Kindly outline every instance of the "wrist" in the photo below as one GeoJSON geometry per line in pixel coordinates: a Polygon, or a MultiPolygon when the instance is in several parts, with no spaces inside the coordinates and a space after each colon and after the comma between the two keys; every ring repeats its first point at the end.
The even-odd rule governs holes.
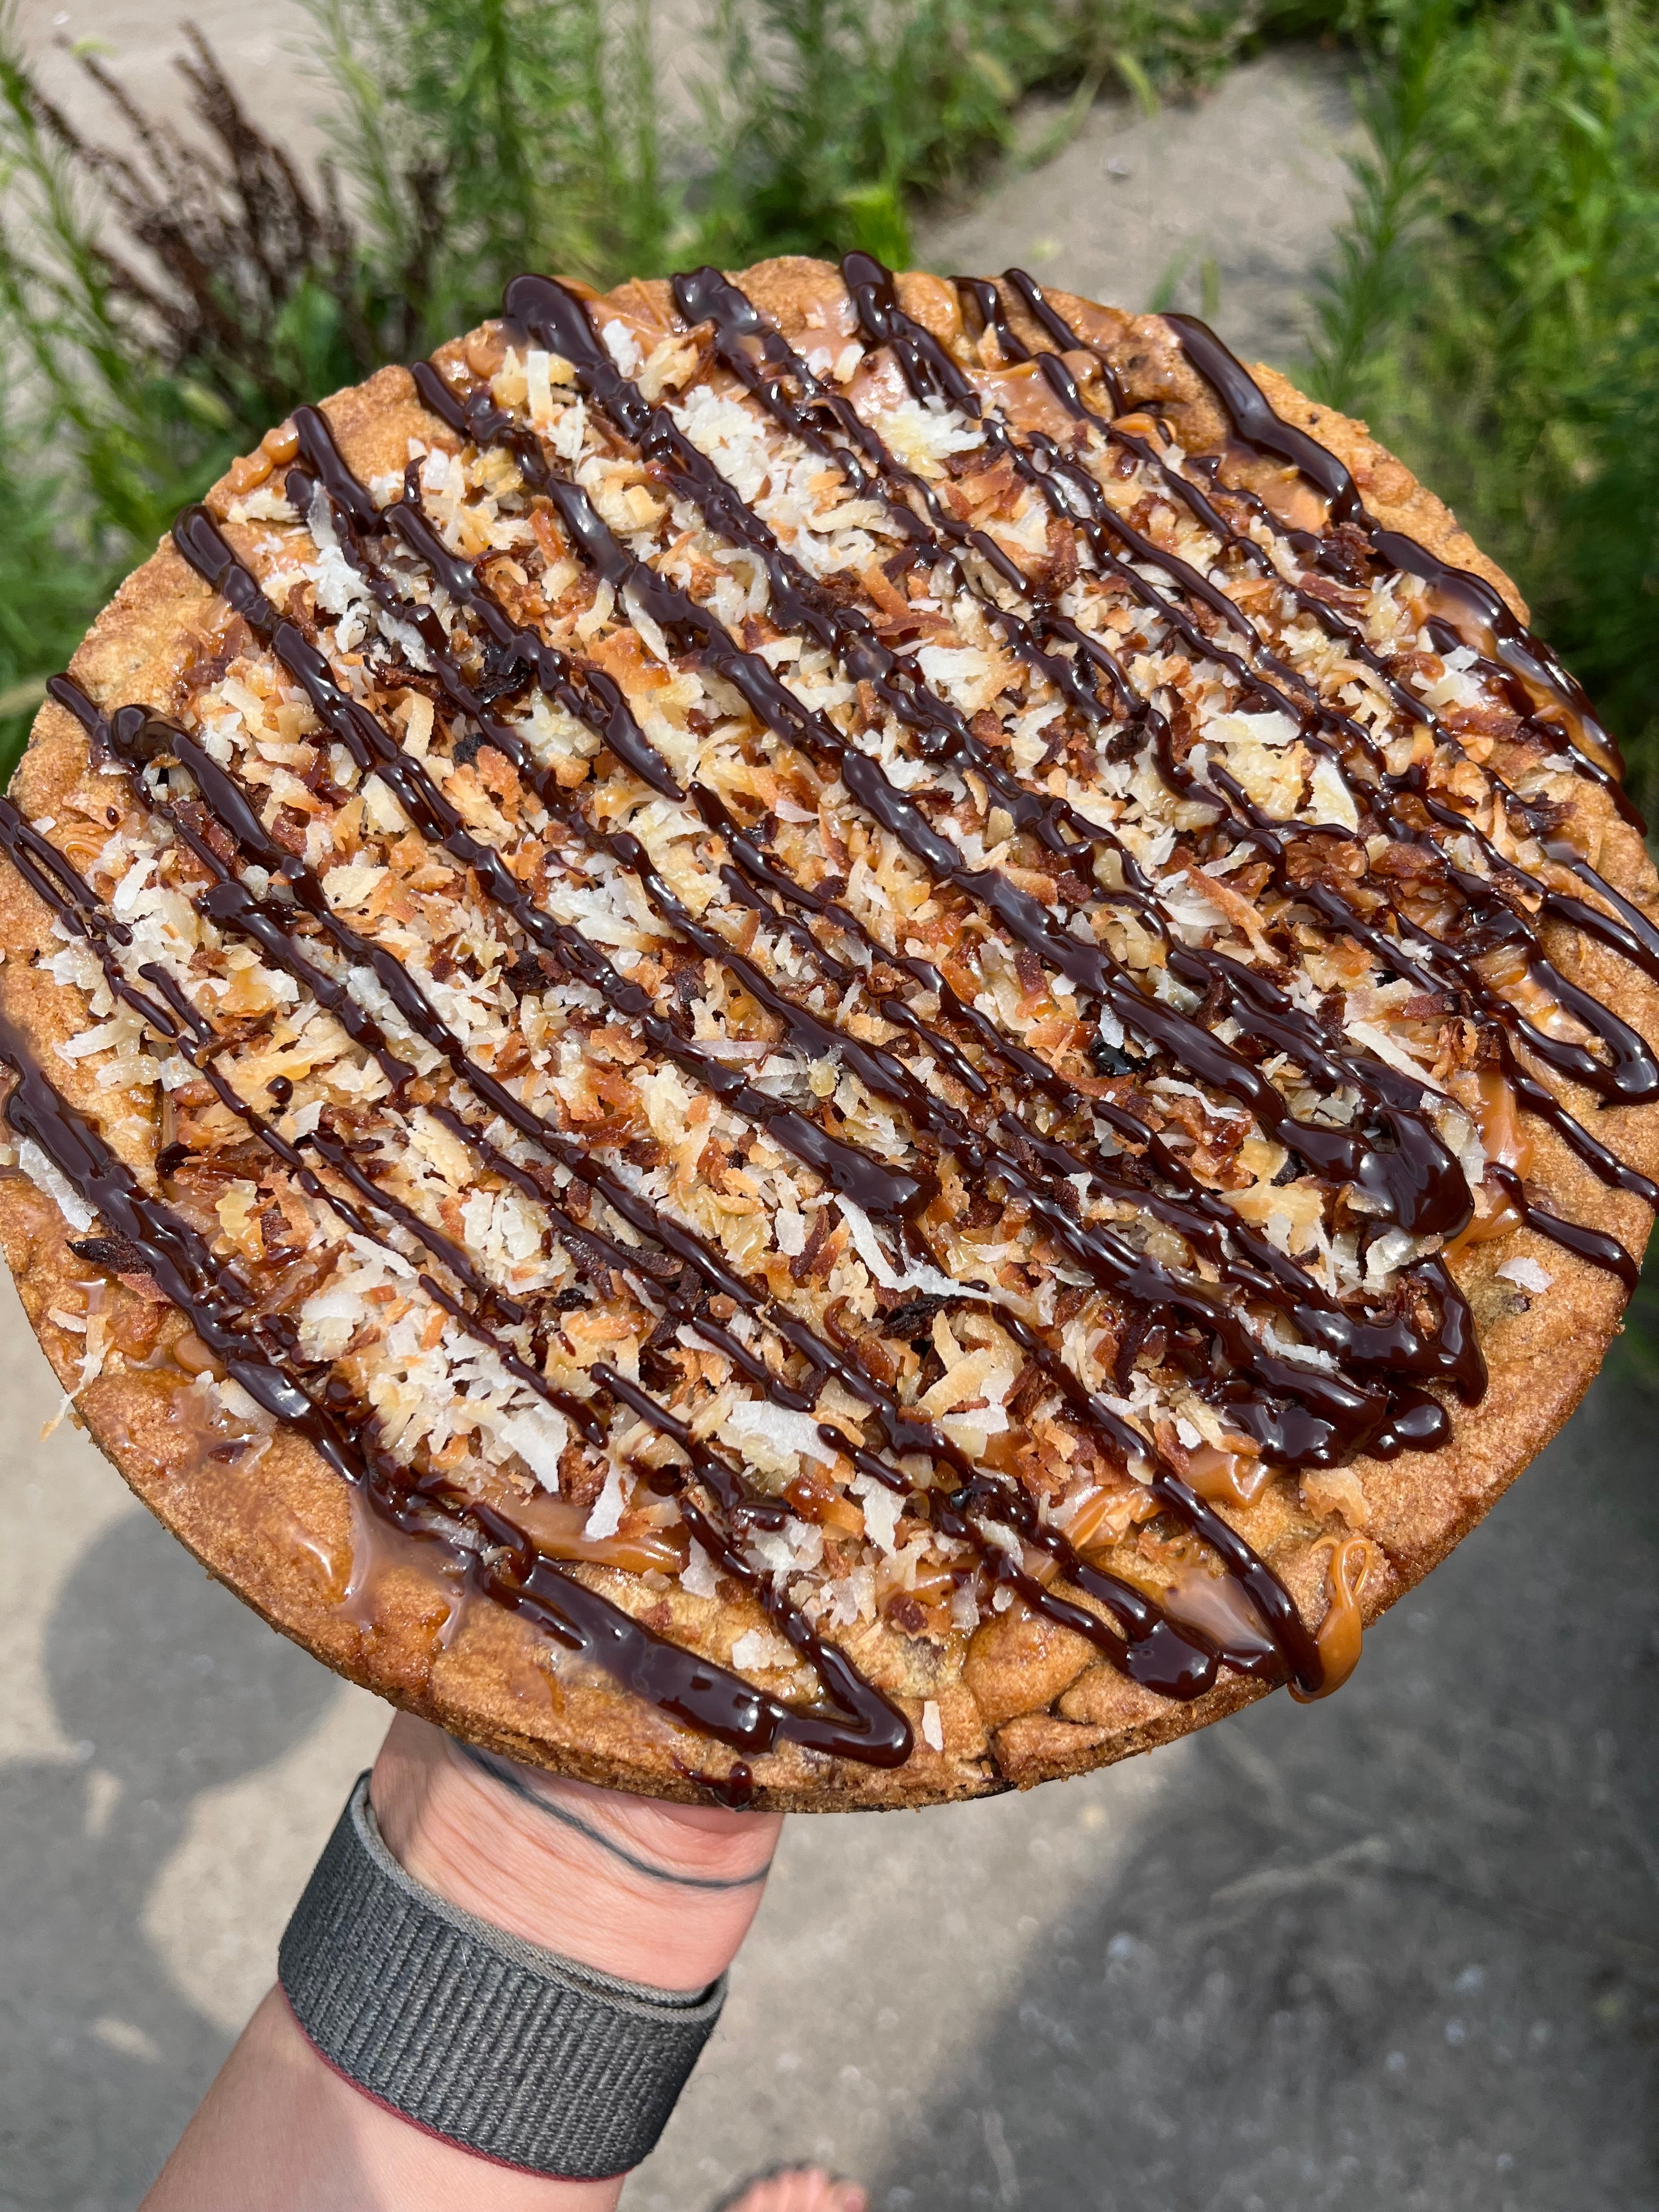
{"type": "Polygon", "coordinates": [[[373,1771],[370,1798],[386,1844],[408,1873],[430,1890],[499,1928],[619,1978],[679,1992],[702,1989],[719,1977],[735,1953],[757,1910],[781,1822],[779,1816],[675,1805],[621,1795],[472,1752],[406,1714],[395,1720],[373,1771]]]}

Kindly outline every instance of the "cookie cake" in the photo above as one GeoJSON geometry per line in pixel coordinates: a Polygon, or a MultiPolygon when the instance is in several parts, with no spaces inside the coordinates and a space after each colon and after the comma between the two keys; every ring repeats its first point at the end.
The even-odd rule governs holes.
{"type": "Polygon", "coordinates": [[[273,428],[118,591],[45,704],[0,814],[1,1239],[72,1409],[141,1498],[221,1580],[333,1668],[479,1745],[602,1784],[807,1811],[921,1804],[1071,1775],[1203,1725],[1280,1685],[1311,1698],[1340,1686],[1370,1620],[1444,1556],[1569,1415],[1616,1329],[1659,1194],[1659,891],[1608,737],[1503,577],[1398,459],[1185,316],[1124,314],[1033,282],[901,275],[859,253],[621,286],[517,279],[498,319],[273,428]]]}

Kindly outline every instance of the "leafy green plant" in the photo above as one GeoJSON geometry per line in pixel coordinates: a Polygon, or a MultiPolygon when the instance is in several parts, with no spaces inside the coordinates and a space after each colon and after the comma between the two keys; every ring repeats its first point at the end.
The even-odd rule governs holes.
{"type": "Polygon", "coordinates": [[[781,251],[817,252],[830,239],[902,259],[909,245],[904,193],[966,147],[1001,141],[1018,87],[1000,54],[1000,13],[964,0],[920,0],[913,6],[876,11],[854,0],[726,0],[715,22],[719,69],[702,96],[708,138],[720,151],[703,197],[700,229],[707,250],[729,264],[750,258],[760,239],[781,251]]]}
{"type": "Polygon", "coordinates": [[[1651,812],[1659,799],[1659,703],[1647,668],[1659,614],[1659,19],[1651,0],[1537,0],[1459,13],[1440,0],[1405,0],[1390,12],[1364,112],[1371,143],[1356,160],[1356,187],[1313,370],[1321,397],[1358,412],[1444,495],[1528,594],[1539,623],[1597,697],[1626,744],[1633,786],[1651,812]]]}
{"type": "Polygon", "coordinates": [[[179,66],[199,132],[188,139],[168,121],[143,114],[93,55],[82,64],[107,97],[112,143],[85,136],[42,94],[25,64],[9,15],[0,27],[0,149],[5,191],[0,228],[0,353],[6,372],[0,471],[9,526],[0,557],[0,747],[8,761],[21,741],[46,671],[62,662],[112,584],[157,540],[176,511],[296,400],[357,377],[409,341],[408,290],[363,253],[326,165],[314,191],[241,106],[210,50],[194,32],[179,66]]]}
{"type": "Polygon", "coordinates": [[[586,0],[310,0],[320,29],[331,131],[342,166],[357,188],[364,260],[375,289],[406,302],[405,354],[489,312],[511,274],[534,264],[599,279],[659,266],[676,221],[677,197],[665,184],[659,136],[659,94],[652,53],[649,0],[629,0],[620,15],[586,0]]]}
{"type": "Polygon", "coordinates": [[[1350,158],[1355,183],[1347,223],[1338,239],[1338,262],[1322,317],[1323,342],[1316,365],[1321,395],[1346,411],[1361,412],[1374,398],[1382,364],[1377,343],[1382,334],[1398,327],[1409,313],[1413,273],[1411,248],[1431,211],[1438,147],[1435,127],[1443,94],[1438,68],[1455,21],[1455,0],[1423,0],[1386,25],[1387,64],[1358,88],[1356,104],[1370,143],[1350,158]]]}
{"type": "Polygon", "coordinates": [[[137,547],[153,541],[216,449],[225,452],[229,414],[205,387],[167,376],[155,333],[142,338],[123,306],[119,267],[97,240],[70,165],[73,149],[7,43],[0,44],[0,121],[5,155],[5,218],[0,224],[0,365],[5,374],[0,411],[0,481],[9,525],[0,554],[0,743],[14,750],[42,689],[42,672],[59,661],[137,547]]]}
{"type": "Polygon", "coordinates": [[[1073,99],[1030,158],[1047,158],[1078,125],[1105,82],[1115,80],[1145,106],[1155,106],[1161,91],[1208,82],[1261,31],[1267,12],[1259,0],[723,0],[714,27],[717,69],[702,97],[707,142],[718,157],[692,197],[701,251],[729,264],[769,252],[854,246],[899,262],[909,253],[908,213],[915,198],[956,182],[1012,143],[1016,102],[1034,86],[1073,88],[1073,99]]]}
{"type": "Polygon", "coordinates": [[[27,417],[15,412],[0,422],[0,495],[8,526],[0,537],[0,759],[8,767],[21,749],[28,725],[45,693],[45,672],[64,665],[85,629],[90,611],[118,580],[127,562],[126,548],[101,544],[83,515],[70,514],[70,489],[59,473],[42,471],[27,417]]]}

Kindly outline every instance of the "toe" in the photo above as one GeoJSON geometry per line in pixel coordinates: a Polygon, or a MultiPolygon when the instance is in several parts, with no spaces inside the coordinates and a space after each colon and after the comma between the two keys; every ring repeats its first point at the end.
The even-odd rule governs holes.
{"type": "Polygon", "coordinates": [[[728,2212],[787,2212],[785,2202],[780,2193],[781,2178],[769,2178],[750,2185],[739,2197],[732,2202],[728,2212]]]}
{"type": "Polygon", "coordinates": [[[861,2185],[834,2179],[823,2166],[816,2166],[774,2174],[753,2184],[730,2206],[730,2212],[867,2212],[869,2197],[861,2185]]]}

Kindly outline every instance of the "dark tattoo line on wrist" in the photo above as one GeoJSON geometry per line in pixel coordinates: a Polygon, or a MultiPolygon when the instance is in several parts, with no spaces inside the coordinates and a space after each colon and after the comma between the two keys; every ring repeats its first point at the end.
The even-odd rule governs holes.
{"type": "Polygon", "coordinates": [[[751,1874],[735,1877],[698,1876],[667,1869],[638,1855],[570,1809],[545,1798],[517,1774],[509,1764],[480,1747],[451,1738],[454,1751],[547,1817],[580,1833],[635,1871],[654,1880],[696,1889],[721,1892],[742,1889],[763,1884],[769,1873],[771,1860],[751,1874]]]}

